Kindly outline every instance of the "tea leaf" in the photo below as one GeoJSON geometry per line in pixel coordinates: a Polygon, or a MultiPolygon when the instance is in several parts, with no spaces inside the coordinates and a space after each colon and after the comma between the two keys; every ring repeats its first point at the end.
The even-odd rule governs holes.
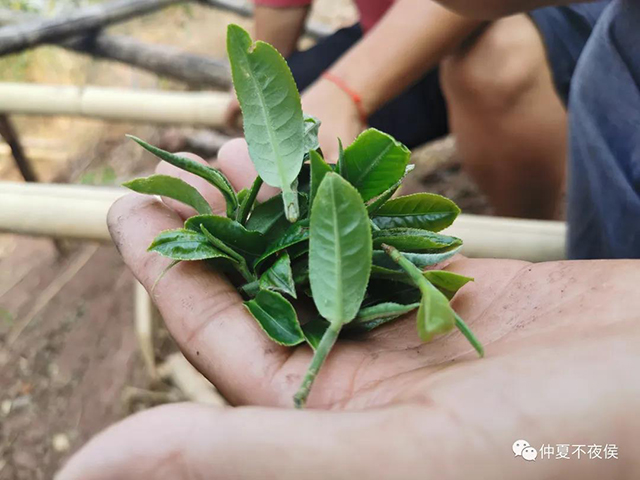
{"type": "Polygon", "coordinates": [[[312,348],[315,352],[323,336],[329,326],[328,322],[320,317],[319,317],[303,325],[302,328],[305,338],[307,342],[312,348]]]}
{"type": "Polygon", "coordinates": [[[314,301],[319,313],[333,324],[341,325],[352,320],[357,313],[364,296],[370,274],[372,249],[371,232],[366,209],[358,192],[336,173],[327,173],[319,188],[311,212],[310,221],[309,278],[314,301]]]}
{"type": "Polygon", "coordinates": [[[393,185],[379,196],[373,200],[366,206],[370,216],[372,216],[389,200],[402,184],[403,180],[410,172],[414,170],[415,166],[412,164],[408,164],[405,168],[404,176],[393,185]]]}
{"type": "Polygon", "coordinates": [[[344,158],[340,163],[341,173],[360,193],[363,199],[367,201],[381,194],[391,187],[402,178],[410,157],[410,150],[392,137],[378,130],[370,128],[359,135],[353,143],[344,150],[344,158]]]}
{"type": "Polygon", "coordinates": [[[290,226],[284,234],[278,238],[271,244],[267,248],[266,250],[254,264],[254,268],[258,269],[263,262],[272,255],[291,246],[309,240],[309,219],[306,220],[302,220],[290,226]]]}
{"type": "Polygon", "coordinates": [[[382,245],[385,251],[407,274],[414,284],[420,291],[422,296],[417,315],[417,327],[420,338],[426,342],[432,339],[435,335],[445,333],[451,330],[455,325],[455,314],[449,303],[448,299],[439,291],[423,276],[423,272],[409,261],[396,249],[387,245],[382,245]]]}
{"type": "Polygon", "coordinates": [[[451,225],[460,212],[458,206],[450,200],[440,195],[425,193],[418,193],[389,200],[375,213],[373,220],[380,228],[385,229],[396,227],[406,227],[423,229],[437,232],[451,225]]]}
{"type": "MultiPolygon", "coordinates": [[[[410,253],[404,252],[403,255],[420,269],[429,266],[433,266],[446,260],[458,253],[461,247],[460,246],[453,248],[444,250],[437,253],[410,253]]],[[[401,271],[400,267],[391,260],[386,253],[380,250],[374,250],[372,256],[372,261],[374,265],[393,270],[401,271]]]]}
{"type": "Polygon", "coordinates": [[[221,192],[225,199],[226,203],[226,211],[228,216],[232,216],[238,205],[237,197],[235,191],[226,177],[219,171],[209,166],[197,162],[193,160],[170,153],[151,145],[136,137],[128,134],[127,137],[132,139],[148,151],[163,160],[181,169],[198,176],[204,179],[214,186],[221,192]]]}
{"type": "Polygon", "coordinates": [[[402,251],[420,253],[437,253],[457,248],[462,245],[462,241],[455,237],[447,236],[429,231],[412,228],[393,228],[373,232],[373,242],[374,248],[378,248],[384,243],[395,247],[402,251]]]}
{"type": "Polygon", "coordinates": [[[252,274],[244,257],[243,257],[215,236],[201,223],[200,228],[201,232],[205,235],[211,244],[222,252],[226,254],[234,261],[233,264],[234,268],[241,274],[246,281],[250,282],[255,281],[256,277],[252,274]]]}
{"type": "Polygon", "coordinates": [[[297,318],[296,312],[291,304],[283,296],[278,293],[266,290],[260,290],[254,299],[244,303],[246,307],[262,328],[273,341],[279,344],[287,346],[293,346],[303,342],[305,338],[297,318]]]}
{"type": "Polygon", "coordinates": [[[419,307],[419,303],[415,303],[407,305],[404,305],[392,302],[388,302],[382,303],[373,306],[362,308],[359,311],[356,317],[352,323],[352,325],[366,323],[374,320],[383,319],[389,317],[397,317],[405,314],[419,307]]]}
{"type": "Polygon", "coordinates": [[[332,172],[332,169],[316,151],[313,150],[309,152],[310,157],[311,171],[310,200],[310,204],[312,205],[318,189],[326,173],[332,172]]]}
{"type": "Polygon", "coordinates": [[[258,256],[264,251],[264,245],[263,236],[258,232],[248,230],[236,221],[228,218],[214,215],[200,215],[189,218],[185,223],[185,228],[191,230],[200,232],[202,225],[214,236],[236,251],[249,256],[258,256]]]}
{"type": "Polygon", "coordinates": [[[282,206],[282,200],[280,194],[269,199],[262,203],[257,204],[252,211],[246,224],[247,229],[259,232],[266,235],[275,224],[283,225],[288,228],[289,224],[286,220],[282,206]]]}
{"type": "Polygon", "coordinates": [[[320,148],[318,137],[319,129],[321,125],[321,121],[315,117],[310,115],[304,114],[304,148],[305,154],[309,152],[314,151],[320,148]]]}
{"type": "Polygon", "coordinates": [[[184,229],[162,231],[154,240],[148,248],[148,251],[155,251],[166,257],[176,260],[199,260],[217,258],[229,258],[228,255],[213,247],[202,233],[184,229]]]}
{"type": "Polygon", "coordinates": [[[248,145],[250,156],[261,178],[269,185],[281,188],[287,219],[291,222],[298,220],[298,197],[292,186],[301,169],[305,152],[304,121],[300,99],[294,79],[283,57],[270,45],[260,41],[253,43],[249,34],[240,27],[232,24],[227,28],[227,47],[234,86],[243,115],[245,137],[248,145]]]}
{"type": "Polygon", "coordinates": [[[429,270],[422,273],[424,277],[444,294],[448,299],[452,299],[459,289],[475,279],[452,272],[440,270],[429,270]]]}
{"type": "Polygon", "coordinates": [[[122,185],[136,192],[145,194],[165,196],[181,202],[192,207],[200,214],[211,214],[212,212],[210,205],[195,188],[178,178],[164,175],[153,175],[149,177],[134,179],[122,185]]]}
{"type": "Polygon", "coordinates": [[[260,289],[277,291],[291,295],[293,298],[297,298],[295,288],[290,258],[288,254],[284,252],[273,265],[262,274],[259,281],[260,289]]]}
{"type": "Polygon", "coordinates": [[[258,194],[263,183],[261,177],[257,176],[253,183],[251,188],[241,200],[239,193],[238,195],[239,206],[236,219],[240,224],[245,225],[255,202],[258,194]]]}

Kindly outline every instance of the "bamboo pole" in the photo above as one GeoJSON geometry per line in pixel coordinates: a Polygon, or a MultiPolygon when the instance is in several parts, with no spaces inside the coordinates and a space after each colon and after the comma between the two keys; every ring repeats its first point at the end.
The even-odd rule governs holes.
{"type": "Polygon", "coordinates": [[[114,0],[109,2],[90,5],[76,10],[67,16],[40,20],[36,20],[0,28],[0,56],[16,52],[45,43],[58,41],[140,15],[149,13],[172,4],[178,3],[183,0],[114,0]]]}
{"type": "MultiPolygon", "coordinates": [[[[22,234],[108,241],[109,237],[105,219],[111,204],[126,192],[125,189],[51,184],[47,185],[0,182],[0,230],[22,234]]],[[[471,215],[461,215],[446,232],[460,237],[466,242],[461,253],[473,257],[509,258],[536,261],[560,260],[564,258],[566,227],[562,222],[523,220],[471,215]]]]}
{"type": "Polygon", "coordinates": [[[167,124],[184,124],[214,127],[221,127],[224,122],[224,112],[228,103],[229,94],[221,92],[172,92],[153,90],[137,90],[112,88],[40,85],[13,83],[0,83],[0,113],[43,115],[60,115],[79,116],[107,120],[167,124]]]}

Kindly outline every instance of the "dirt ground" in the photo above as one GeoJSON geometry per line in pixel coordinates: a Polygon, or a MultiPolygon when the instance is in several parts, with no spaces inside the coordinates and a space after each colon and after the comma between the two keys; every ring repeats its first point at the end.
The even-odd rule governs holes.
{"type": "MultiPolygon", "coordinates": [[[[133,401],[142,392],[163,390],[150,381],[140,357],[133,327],[134,307],[134,281],[112,246],[78,242],[55,244],[51,240],[0,234],[0,480],[29,480],[50,479],[66,458],[100,430],[149,403],[133,401]]],[[[154,161],[122,138],[125,133],[133,133],[153,141],[162,141],[167,131],[151,127],[62,118],[26,117],[14,119],[42,181],[100,184],[113,184],[152,169],[154,161]]],[[[120,65],[79,57],[47,46],[28,54],[0,60],[0,80],[180,89],[179,85],[120,65]]],[[[223,52],[224,27],[230,20],[248,26],[248,21],[203,7],[190,5],[175,7],[113,29],[152,42],[167,42],[166,31],[171,28],[171,43],[189,50],[221,57],[223,52]]],[[[403,192],[431,191],[450,196],[468,213],[487,213],[489,207],[460,167],[450,139],[414,155],[418,168],[403,192]]],[[[349,23],[355,13],[347,0],[318,1],[315,18],[336,26],[349,23]]],[[[7,155],[0,148],[0,180],[20,180],[7,155]]],[[[173,349],[170,339],[160,342],[159,358],[173,349]]]]}

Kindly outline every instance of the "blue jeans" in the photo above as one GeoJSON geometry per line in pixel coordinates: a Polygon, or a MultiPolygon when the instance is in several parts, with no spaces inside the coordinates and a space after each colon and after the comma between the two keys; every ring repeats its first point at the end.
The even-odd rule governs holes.
{"type": "Polygon", "coordinates": [[[568,223],[569,227],[568,256],[575,259],[606,258],[640,258],[640,2],[636,0],[615,0],[602,14],[577,65],[569,99],[570,143],[570,154],[568,196],[568,223]]]}

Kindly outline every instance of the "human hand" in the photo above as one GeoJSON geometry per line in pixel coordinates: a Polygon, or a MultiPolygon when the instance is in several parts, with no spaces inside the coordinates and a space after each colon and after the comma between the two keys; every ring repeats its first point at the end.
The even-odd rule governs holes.
{"type": "MultiPolygon", "coordinates": [[[[258,405],[262,408],[218,409],[190,404],[164,406],[135,415],[99,435],[72,458],[57,480],[229,478],[437,478],[442,479],[637,478],[640,474],[638,451],[640,388],[636,373],[640,367],[640,299],[635,291],[640,275],[640,261],[623,261],[530,263],[507,260],[457,259],[445,268],[477,279],[459,292],[452,304],[485,345],[487,357],[480,360],[464,338],[456,331],[423,345],[416,333],[412,314],[356,339],[339,339],[317,379],[305,411],[271,407],[288,407],[313,354],[306,345],[290,350],[271,343],[244,308],[240,296],[221,274],[212,271],[202,262],[179,264],[157,285],[153,297],[171,333],[186,356],[234,405],[258,405]],[[534,445],[607,443],[620,445],[620,460],[524,461],[511,453],[511,444],[522,437],[534,445]]],[[[158,231],[179,227],[188,211],[132,193],[115,203],[108,220],[117,247],[138,279],[149,288],[169,261],[145,250],[158,231]]],[[[242,141],[232,141],[220,151],[219,165],[237,189],[249,186],[255,176],[242,141]]],[[[224,211],[224,202],[213,186],[163,163],[159,172],[187,179],[204,194],[217,212],[224,211]]]]}
{"type": "Polygon", "coordinates": [[[321,77],[302,94],[302,106],[305,113],[317,117],[322,123],[319,135],[319,141],[324,157],[329,161],[335,163],[338,158],[339,149],[338,144],[338,137],[346,147],[367,127],[362,121],[353,100],[335,84],[321,77]]]}

